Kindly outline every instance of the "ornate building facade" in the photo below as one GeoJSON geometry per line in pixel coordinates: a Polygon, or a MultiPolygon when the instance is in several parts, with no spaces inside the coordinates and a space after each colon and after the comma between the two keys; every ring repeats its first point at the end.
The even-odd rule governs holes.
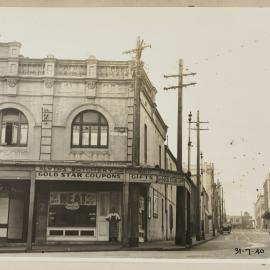
{"type": "Polygon", "coordinates": [[[109,226],[106,216],[115,210],[120,216],[118,240],[124,245],[136,245],[144,241],[173,239],[175,235],[176,205],[176,186],[181,186],[186,192],[190,192],[190,185],[185,175],[176,172],[176,161],[165,144],[167,127],[157,109],[155,101],[156,90],[142,68],[138,88],[134,72],[134,61],[102,61],[91,57],[85,60],[72,60],[56,59],[52,54],[42,59],[23,57],[20,53],[21,44],[17,42],[0,43],[0,219],[0,239],[7,242],[18,241],[26,242],[29,249],[33,243],[97,241],[109,241],[109,226]],[[136,120],[139,124],[139,129],[134,129],[136,120]],[[134,162],[136,150],[139,162],[134,162]],[[135,147],[134,141],[139,142],[139,148],[135,147]]]}

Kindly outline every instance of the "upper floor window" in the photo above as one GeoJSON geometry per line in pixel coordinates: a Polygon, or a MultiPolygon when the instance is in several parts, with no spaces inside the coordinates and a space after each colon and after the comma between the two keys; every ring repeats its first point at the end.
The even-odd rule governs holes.
{"type": "Polygon", "coordinates": [[[148,137],[147,132],[147,126],[145,123],[144,128],[144,162],[147,163],[147,150],[148,152],[147,145],[147,141],[148,137]]]}
{"type": "Polygon", "coordinates": [[[161,169],[161,164],[162,160],[161,162],[162,156],[161,144],[160,146],[159,144],[159,166],[161,169]]]}
{"type": "Polygon", "coordinates": [[[72,123],[72,134],[71,143],[72,147],[100,147],[108,147],[108,124],[105,118],[99,112],[87,110],[80,113],[76,116],[72,123]]]}
{"type": "Polygon", "coordinates": [[[16,109],[5,109],[1,111],[0,112],[0,139],[1,145],[12,146],[26,146],[27,144],[28,132],[28,122],[24,114],[18,110],[16,109]]]}

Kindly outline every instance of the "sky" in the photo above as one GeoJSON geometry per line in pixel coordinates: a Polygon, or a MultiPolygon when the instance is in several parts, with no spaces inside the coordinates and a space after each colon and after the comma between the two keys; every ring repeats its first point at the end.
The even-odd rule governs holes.
{"type": "MultiPolygon", "coordinates": [[[[198,85],[184,88],[183,101],[183,160],[187,163],[187,142],[188,114],[191,110],[194,120],[198,109],[200,113],[200,120],[210,122],[201,126],[210,129],[201,132],[201,150],[204,156],[204,161],[214,163],[215,169],[215,179],[221,181],[223,186],[227,214],[240,215],[241,211],[247,211],[253,216],[257,193],[256,189],[261,189],[266,176],[270,171],[270,122],[269,118],[270,114],[270,63],[270,9],[266,8],[148,8],[54,8],[0,8],[0,42],[18,41],[22,43],[21,54],[33,58],[43,58],[52,53],[57,58],[87,59],[91,54],[102,60],[129,60],[131,56],[121,52],[134,48],[137,36],[143,38],[147,44],[151,44],[152,48],[145,49],[142,56],[150,80],[157,89],[156,103],[160,112],[168,127],[168,144],[173,153],[176,154],[177,102],[177,94],[176,90],[164,91],[164,87],[178,84],[176,78],[164,79],[163,74],[174,74],[178,72],[178,60],[183,58],[184,72],[197,72],[195,77],[185,77],[185,83],[194,81],[198,85]]],[[[196,163],[196,135],[193,130],[191,137],[193,144],[191,156],[192,163],[196,163]]]]}

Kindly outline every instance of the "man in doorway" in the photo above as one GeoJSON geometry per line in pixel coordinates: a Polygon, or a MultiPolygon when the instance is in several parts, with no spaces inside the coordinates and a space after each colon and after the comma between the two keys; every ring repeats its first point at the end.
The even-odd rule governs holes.
{"type": "Polygon", "coordinates": [[[112,242],[117,242],[118,236],[119,227],[120,215],[117,213],[115,208],[112,208],[111,212],[107,215],[106,220],[109,221],[109,241],[112,242]]]}

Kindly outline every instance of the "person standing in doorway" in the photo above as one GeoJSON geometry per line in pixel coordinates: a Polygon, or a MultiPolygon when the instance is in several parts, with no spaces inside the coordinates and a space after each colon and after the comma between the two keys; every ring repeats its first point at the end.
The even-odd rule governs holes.
{"type": "Polygon", "coordinates": [[[119,227],[120,215],[117,213],[115,208],[112,208],[111,212],[107,215],[106,220],[109,221],[109,241],[112,242],[117,242],[119,230],[119,227]]]}

